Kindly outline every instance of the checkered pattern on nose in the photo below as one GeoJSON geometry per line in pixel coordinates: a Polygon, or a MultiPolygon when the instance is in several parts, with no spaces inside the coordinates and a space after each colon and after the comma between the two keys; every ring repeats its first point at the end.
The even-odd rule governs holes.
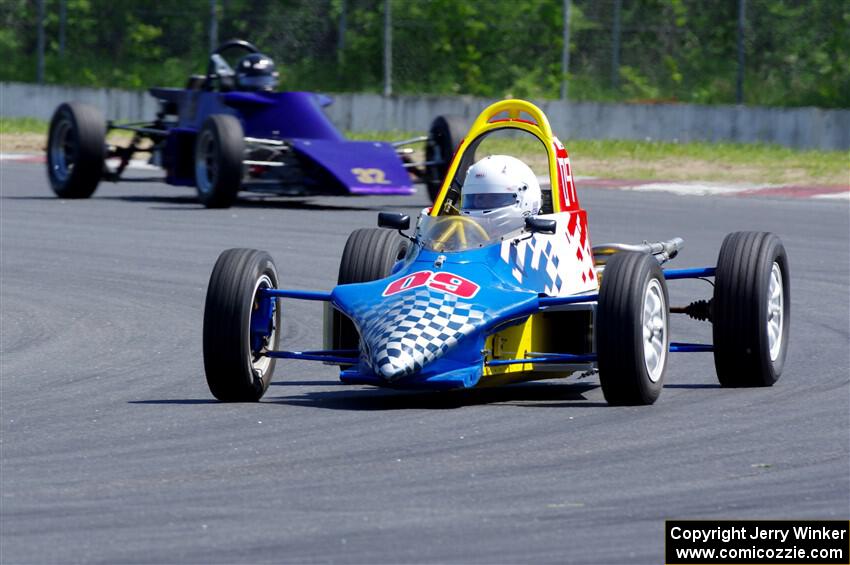
{"type": "Polygon", "coordinates": [[[475,328],[476,324],[484,319],[484,313],[452,295],[425,288],[418,288],[377,304],[361,321],[362,347],[361,356],[372,368],[375,373],[388,380],[394,380],[414,373],[441,356],[475,328]]]}

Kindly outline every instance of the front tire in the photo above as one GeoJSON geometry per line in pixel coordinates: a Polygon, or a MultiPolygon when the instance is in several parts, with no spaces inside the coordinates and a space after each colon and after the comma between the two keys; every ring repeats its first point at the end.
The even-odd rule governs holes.
{"type": "Polygon", "coordinates": [[[47,171],[52,190],[58,197],[77,199],[90,197],[95,191],[103,175],[106,149],[106,122],[99,110],[89,105],[77,102],[62,103],[53,114],[49,128],[47,158],[47,171]]]}
{"type": "Polygon", "coordinates": [[[618,252],[609,259],[603,272],[597,310],[596,333],[599,375],[604,396],[610,405],[648,405],[654,403],[663,388],[669,344],[669,301],[664,277],[657,260],[648,254],[628,252],[618,252]]]}
{"type": "Polygon", "coordinates": [[[262,297],[259,291],[263,288],[278,288],[278,276],[273,260],[266,252],[249,249],[228,249],[220,255],[211,274],[206,299],[203,332],[204,365],[208,385],[212,395],[223,402],[256,401],[263,396],[271,380],[276,360],[262,355],[265,351],[277,349],[280,335],[280,312],[275,299],[262,297]]]}
{"type": "Polygon", "coordinates": [[[788,259],[782,242],[775,234],[763,232],[735,232],[727,235],[722,244],[717,263],[712,310],[714,356],[717,375],[721,385],[729,387],[772,386],[781,375],[787,351],[790,316],[790,296],[788,259]]]}
{"type": "MultiPolygon", "coordinates": [[[[372,228],[354,230],[348,238],[341,259],[338,276],[338,284],[362,283],[381,279],[389,276],[395,263],[406,255],[409,245],[409,241],[400,237],[396,232],[386,229],[372,228]]],[[[357,349],[359,345],[359,333],[351,320],[334,309],[332,339],[333,349],[357,349]]]]}
{"type": "Polygon", "coordinates": [[[242,125],[234,116],[223,114],[213,114],[207,118],[197,136],[195,146],[195,180],[199,199],[207,208],[228,208],[233,204],[241,187],[243,175],[244,137],[242,125]]]}

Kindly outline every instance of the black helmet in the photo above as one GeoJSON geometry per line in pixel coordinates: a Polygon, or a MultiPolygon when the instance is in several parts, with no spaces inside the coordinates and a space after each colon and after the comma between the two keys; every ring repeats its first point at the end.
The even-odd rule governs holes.
{"type": "Polygon", "coordinates": [[[258,53],[252,53],[244,57],[238,62],[235,74],[237,87],[239,90],[258,91],[272,91],[277,87],[279,74],[276,70],[274,61],[268,56],[258,53]]]}

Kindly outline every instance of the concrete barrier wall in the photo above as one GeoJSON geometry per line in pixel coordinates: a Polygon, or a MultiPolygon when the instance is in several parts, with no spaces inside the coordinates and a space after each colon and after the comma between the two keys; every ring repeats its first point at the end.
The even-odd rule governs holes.
{"type": "MultiPolygon", "coordinates": [[[[838,150],[850,150],[850,109],[831,110],[815,108],[775,108],[736,106],[707,106],[688,104],[616,104],[581,102],[539,101],[539,105],[547,115],[556,134],[563,139],[648,139],[685,142],[689,141],[764,142],[799,148],[814,148],[838,150]]],[[[373,94],[336,94],[332,105],[325,110],[338,128],[354,131],[379,130],[424,131],[435,116],[443,114],[461,115],[471,120],[492,100],[469,97],[396,96],[387,98],[373,94]]],[[[119,120],[142,120],[152,118],[157,108],[156,101],[145,92],[0,82],[0,116],[49,119],[55,107],[63,101],[76,100],[90,103],[102,109],[108,118],[119,120]]]]}
{"type": "Polygon", "coordinates": [[[0,87],[0,116],[17,117],[31,117],[48,120],[57,106],[65,101],[78,101],[88,103],[101,109],[107,118],[119,120],[143,120],[153,118],[157,109],[157,101],[148,95],[147,91],[133,91],[62,86],[1,82],[0,87]]]}

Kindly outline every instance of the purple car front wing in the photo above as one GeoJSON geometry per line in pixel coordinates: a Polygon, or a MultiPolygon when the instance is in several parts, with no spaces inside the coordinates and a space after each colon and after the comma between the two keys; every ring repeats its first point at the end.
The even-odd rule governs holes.
{"type": "Polygon", "coordinates": [[[410,195],[416,192],[410,177],[392,145],[386,142],[368,141],[340,141],[309,139],[292,139],[293,149],[302,156],[314,162],[327,171],[352,194],[410,195]]]}

